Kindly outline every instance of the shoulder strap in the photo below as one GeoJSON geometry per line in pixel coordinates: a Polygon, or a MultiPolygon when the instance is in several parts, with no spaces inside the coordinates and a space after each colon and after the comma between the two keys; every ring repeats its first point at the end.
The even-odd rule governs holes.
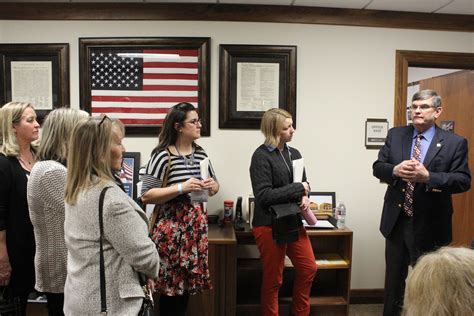
{"type": "MultiPolygon", "coordinates": [[[[167,165],[165,173],[161,187],[162,188],[166,187],[167,185],[169,174],[171,167],[171,154],[169,148],[166,148],[168,159],[167,165]]],[[[160,206],[156,205],[152,213],[149,224],[149,231],[151,235],[153,228],[156,223],[159,207],[160,206]]]]}
{"type": "Polygon", "coordinates": [[[100,243],[100,284],[101,306],[101,315],[107,315],[106,291],[105,268],[104,264],[103,243],[104,234],[103,223],[103,207],[105,194],[107,190],[112,187],[104,187],[101,192],[99,200],[99,215],[100,237],[99,241],[100,243]]]}
{"type": "Polygon", "coordinates": [[[171,167],[171,154],[169,148],[166,149],[168,157],[167,165],[165,173],[162,184],[162,188],[167,186],[168,178],[169,178],[169,174],[171,167]]]}

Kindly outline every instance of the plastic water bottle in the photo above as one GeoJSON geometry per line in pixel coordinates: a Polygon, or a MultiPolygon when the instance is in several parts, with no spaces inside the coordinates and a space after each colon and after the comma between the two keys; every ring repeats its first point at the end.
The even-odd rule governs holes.
{"type": "Polygon", "coordinates": [[[337,227],[339,228],[343,228],[345,227],[345,223],[346,209],[344,202],[340,201],[337,205],[336,207],[336,211],[337,227]]]}

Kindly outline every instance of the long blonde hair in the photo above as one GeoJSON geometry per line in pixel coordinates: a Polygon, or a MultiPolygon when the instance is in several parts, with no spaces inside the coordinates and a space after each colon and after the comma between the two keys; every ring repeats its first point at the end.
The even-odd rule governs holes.
{"type": "Polygon", "coordinates": [[[265,144],[270,146],[277,147],[280,141],[280,134],[283,128],[284,123],[287,118],[291,119],[292,117],[290,113],[285,110],[278,108],[273,108],[266,111],[263,115],[261,122],[261,126],[260,128],[265,137],[265,144]]]}
{"type": "Polygon", "coordinates": [[[90,117],[88,120],[81,122],[74,128],[69,145],[69,151],[67,156],[68,170],[65,194],[65,201],[72,205],[76,203],[79,194],[98,183],[113,179],[111,168],[111,162],[112,128],[112,121],[105,115],[100,117],[90,117]]]}
{"type": "Polygon", "coordinates": [[[466,248],[444,247],[437,251],[421,257],[407,278],[403,315],[408,316],[419,316],[423,315],[438,316],[455,316],[474,315],[474,250],[466,248]]]}
{"type": "MultiPolygon", "coordinates": [[[[13,130],[14,124],[19,123],[25,110],[29,107],[34,109],[30,103],[18,102],[9,102],[1,108],[1,112],[0,118],[2,122],[0,124],[2,131],[1,130],[2,141],[1,152],[6,156],[15,156],[15,157],[19,155],[19,147],[16,136],[13,130]]],[[[36,152],[38,146],[36,142],[32,142],[30,146],[32,151],[36,152]]]]}
{"type": "Polygon", "coordinates": [[[88,112],[67,108],[59,108],[50,112],[44,122],[43,127],[41,142],[39,147],[37,156],[38,160],[53,160],[65,163],[67,156],[69,139],[73,129],[82,120],[88,119],[88,112]]]}

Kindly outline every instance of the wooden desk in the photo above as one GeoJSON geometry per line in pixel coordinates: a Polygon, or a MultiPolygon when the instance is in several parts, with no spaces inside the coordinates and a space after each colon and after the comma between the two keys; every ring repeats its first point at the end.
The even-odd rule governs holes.
{"type": "MultiPolygon", "coordinates": [[[[311,315],[348,315],[349,297],[352,260],[352,241],[353,233],[349,228],[343,229],[308,229],[307,232],[311,242],[318,266],[318,270],[310,293],[311,315]]],[[[236,316],[257,315],[261,314],[260,299],[260,289],[262,278],[262,266],[259,259],[251,258],[237,258],[237,270],[238,278],[236,282],[236,316]]],[[[279,293],[279,310],[281,316],[291,315],[291,307],[294,270],[290,261],[286,259],[283,277],[284,281],[279,293]]],[[[255,245],[255,240],[248,226],[244,231],[235,232],[239,245],[255,245]]]]}
{"type": "Polygon", "coordinates": [[[214,286],[213,290],[205,291],[201,294],[190,297],[187,316],[234,316],[236,303],[236,248],[237,240],[232,225],[226,225],[221,228],[214,224],[210,224],[208,233],[209,243],[209,267],[212,281],[214,286]]]}

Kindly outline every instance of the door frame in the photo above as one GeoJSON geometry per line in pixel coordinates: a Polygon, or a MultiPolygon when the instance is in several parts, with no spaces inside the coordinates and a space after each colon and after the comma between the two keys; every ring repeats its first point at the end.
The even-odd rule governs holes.
{"type": "Polygon", "coordinates": [[[408,76],[408,67],[415,67],[438,68],[469,69],[474,69],[474,53],[439,52],[402,50],[396,50],[395,92],[394,113],[394,126],[399,126],[406,125],[406,108],[408,76]]]}

